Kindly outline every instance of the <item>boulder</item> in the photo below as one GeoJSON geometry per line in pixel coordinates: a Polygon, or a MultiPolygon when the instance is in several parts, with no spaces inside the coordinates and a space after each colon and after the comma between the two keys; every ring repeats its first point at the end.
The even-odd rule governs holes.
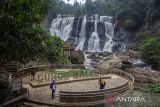
{"type": "Polygon", "coordinates": [[[107,57],[108,56],[113,54],[110,52],[102,52],[98,54],[100,55],[99,56],[107,57]]]}
{"type": "Polygon", "coordinates": [[[142,83],[158,83],[156,82],[160,81],[160,73],[159,72],[155,72],[149,71],[143,68],[134,67],[134,68],[126,70],[127,72],[134,76],[135,80],[135,82],[142,83]]]}
{"type": "Polygon", "coordinates": [[[127,61],[129,60],[126,60],[122,61],[122,69],[131,68],[133,68],[134,67],[132,63],[133,62],[127,61]]]}
{"type": "Polygon", "coordinates": [[[93,54],[89,55],[90,60],[91,59],[95,59],[96,57],[96,53],[91,53],[93,54]]]}
{"type": "Polygon", "coordinates": [[[84,55],[82,51],[73,51],[71,52],[71,56],[70,60],[71,58],[71,63],[76,64],[83,64],[85,59],[84,55]]]}
{"type": "Polygon", "coordinates": [[[132,55],[132,57],[138,57],[138,53],[137,53],[133,51],[131,52],[129,52],[124,54],[120,53],[122,54],[116,54],[110,55],[106,57],[105,57],[103,61],[99,62],[99,66],[101,67],[102,66],[106,68],[104,69],[108,69],[112,66],[114,68],[123,70],[128,73],[134,76],[136,84],[143,84],[141,83],[149,84],[153,84],[159,82],[160,82],[160,72],[153,71],[152,69],[141,68],[139,67],[135,67],[135,66],[130,60],[132,55]]]}
{"type": "Polygon", "coordinates": [[[116,63],[112,66],[115,68],[120,69],[122,68],[122,63],[120,62],[116,63]]]}
{"type": "Polygon", "coordinates": [[[135,74],[133,75],[135,79],[135,82],[146,83],[154,83],[158,82],[158,80],[152,77],[147,76],[143,75],[139,75],[135,74]]]}

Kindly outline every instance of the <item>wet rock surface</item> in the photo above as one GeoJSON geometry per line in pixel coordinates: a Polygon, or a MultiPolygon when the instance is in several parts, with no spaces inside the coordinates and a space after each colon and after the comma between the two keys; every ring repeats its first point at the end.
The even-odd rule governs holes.
{"type": "Polygon", "coordinates": [[[136,52],[131,52],[129,53],[130,52],[122,54],[117,54],[109,55],[109,56],[104,58],[101,62],[99,66],[102,66],[108,69],[112,68],[111,67],[122,70],[132,75],[135,79],[135,85],[146,84],[153,84],[159,82],[160,82],[160,72],[156,71],[155,71],[149,67],[145,67],[141,66],[143,67],[136,66],[138,65],[134,63],[136,62],[132,62],[133,58],[137,58],[138,56],[136,52]]]}

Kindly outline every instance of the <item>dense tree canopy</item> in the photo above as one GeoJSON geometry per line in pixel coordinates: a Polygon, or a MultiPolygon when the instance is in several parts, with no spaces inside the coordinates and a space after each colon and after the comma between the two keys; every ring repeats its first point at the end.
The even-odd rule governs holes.
{"type": "Polygon", "coordinates": [[[47,2],[43,0],[1,0],[0,5],[1,5],[0,10],[0,52],[1,50],[0,57],[0,62],[2,63],[12,61],[16,61],[25,62],[26,60],[30,60],[35,58],[40,52],[42,48],[41,41],[46,37],[47,33],[41,28],[40,24],[43,19],[44,14],[45,15],[47,8],[47,2]]]}
{"type": "MultiPolygon", "coordinates": [[[[46,0],[1,0],[0,3],[1,7],[0,8],[0,64],[6,63],[12,61],[16,61],[22,63],[26,63],[31,60],[37,59],[39,57],[44,53],[43,56],[48,57],[46,52],[51,53],[59,58],[57,54],[55,54],[58,48],[54,48],[51,52],[48,50],[47,45],[51,45],[49,43],[56,41],[56,42],[61,41],[63,40],[57,39],[52,39],[47,43],[43,42],[48,40],[51,36],[48,32],[43,29],[41,25],[47,12],[48,6],[48,1],[46,0]],[[46,46],[45,44],[44,46],[44,43],[46,43],[46,46]]],[[[62,47],[62,45],[57,45],[56,43],[57,47],[62,47]]],[[[48,60],[51,61],[51,60],[52,59],[48,60]]]]}
{"type": "Polygon", "coordinates": [[[64,41],[59,38],[60,37],[55,36],[51,36],[45,40],[43,44],[43,46],[44,46],[46,50],[44,56],[46,56],[46,58],[47,58],[49,62],[53,63],[64,64],[69,63],[67,59],[69,59],[65,56],[64,52],[65,53],[63,49],[64,49],[65,44],[64,41]]]}
{"type": "Polygon", "coordinates": [[[160,34],[155,34],[157,35],[152,35],[152,37],[150,36],[146,37],[143,41],[141,45],[140,50],[142,56],[147,62],[147,63],[151,64],[154,68],[160,69],[159,65],[160,67],[160,42],[159,44],[160,40],[160,34]]]}

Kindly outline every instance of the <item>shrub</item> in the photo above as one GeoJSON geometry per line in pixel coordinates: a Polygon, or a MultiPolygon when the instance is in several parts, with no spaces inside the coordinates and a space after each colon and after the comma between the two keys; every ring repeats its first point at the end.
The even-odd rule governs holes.
{"type": "Polygon", "coordinates": [[[159,44],[160,39],[159,34],[155,36],[151,36],[145,40],[141,43],[140,50],[141,56],[145,59],[147,63],[151,64],[153,68],[159,69],[160,67],[160,42],[159,44]]]}
{"type": "Polygon", "coordinates": [[[154,93],[160,93],[160,84],[151,84],[153,85],[149,85],[147,89],[148,89],[149,92],[154,93]]]}
{"type": "Polygon", "coordinates": [[[1,77],[0,82],[0,104],[4,103],[5,100],[6,102],[6,100],[9,96],[11,93],[11,88],[9,84],[5,79],[4,81],[1,77]]]}

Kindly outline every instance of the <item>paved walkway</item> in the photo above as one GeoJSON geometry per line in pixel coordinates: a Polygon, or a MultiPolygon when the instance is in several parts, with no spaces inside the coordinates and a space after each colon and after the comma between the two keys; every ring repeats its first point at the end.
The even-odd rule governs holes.
{"type": "MultiPolygon", "coordinates": [[[[74,92],[78,92],[91,91],[95,91],[99,90],[99,79],[95,79],[97,80],[92,80],[82,81],[74,82],[63,84],[58,84],[57,87],[56,93],[58,94],[60,90],[74,92]]],[[[46,86],[38,88],[34,88],[30,87],[31,86],[26,84],[22,86],[26,87],[24,88],[29,88],[30,94],[30,99],[33,100],[42,102],[46,102],[52,104],[56,101],[59,101],[59,99],[60,98],[56,97],[56,100],[52,100],[51,97],[51,91],[49,87],[50,86],[46,86]]],[[[109,74],[111,75],[107,75],[107,76],[111,76],[111,79],[105,79],[106,83],[106,88],[112,88],[123,85],[125,83],[129,81],[125,79],[115,75],[109,74]]]]}

